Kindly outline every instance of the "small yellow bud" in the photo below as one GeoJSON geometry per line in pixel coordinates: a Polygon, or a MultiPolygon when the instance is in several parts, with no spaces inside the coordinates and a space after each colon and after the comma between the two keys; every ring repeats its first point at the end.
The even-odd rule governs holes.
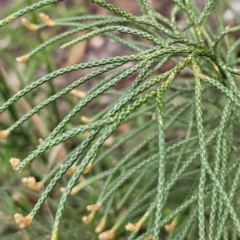
{"type": "Polygon", "coordinates": [[[7,17],[8,22],[9,21],[11,21],[15,18],[12,16],[11,16],[7,17]]]}
{"type": "Polygon", "coordinates": [[[22,179],[22,181],[24,184],[25,185],[29,188],[36,191],[40,189],[42,186],[43,185],[42,182],[36,182],[36,179],[33,177],[26,177],[22,179]]]}
{"type": "Polygon", "coordinates": [[[77,192],[77,187],[73,187],[70,193],[70,195],[75,195],[77,192]]]}
{"type": "Polygon", "coordinates": [[[24,63],[30,58],[26,55],[22,55],[24,56],[17,57],[16,60],[21,63],[24,63]]]}
{"type": "Polygon", "coordinates": [[[97,204],[88,205],[87,208],[88,211],[98,211],[101,207],[101,203],[95,203],[97,204]]]}
{"type": "Polygon", "coordinates": [[[94,121],[93,120],[92,118],[85,117],[87,116],[82,116],[81,118],[82,122],[86,123],[90,123],[94,121]]]}
{"type": "Polygon", "coordinates": [[[177,219],[175,217],[172,222],[169,224],[165,225],[165,227],[166,231],[170,232],[171,231],[174,229],[177,223],[177,219]]]}
{"type": "Polygon", "coordinates": [[[85,92],[74,89],[71,91],[71,95],[72,94],[80,98],[82,98],[86,96],[86,93],[85,92]]]}
{"type": "Polygon", "coordinates": [[[100,222],[95,229],[95,232],[98,233],[102,232],[102,231],[104,228],[106,223],[105,220],[101,220],[100,222]]]}
{"type": "Polygon", "coordinates": [[[0,130],[0,139],[3,139],[7,137],[10,133],[10,131],[8,130],[0,130]]]}
{"type": "Polygon", "coordinates": [[[70,175],[74,173],[76,171],[77,167],[76,165],[72,165],[71,168],[70,166],[66,172],[66,174],[70,175]]]}
{"type": "Polygon", "coordinates": [[[28,19],[24,18],[22,20],[23,25],[28,29],[32,31],[34,31],[38,30],[38,26],[35,24],[31,23],[28,19]]]}
{"type": "Polygon", "coordinates": [[[138,231],[141,227],[141,223],[136,223],[134,224],[129,222],[126,226],[125,224],[125,229],[128,231],[138,231]]]}
{"type": "Polygon", "coordinates": [[[40,13],[39,16],[42,20],[47,26],[54,26],[55,24],[53,20],[46,14],[44,13],[40,13]]]}
{"type": "Polygon", "coordinates": [[[91,215],[87,215],[89,216],[84,216],[83,215],[82,220],[85,224],[89,224],[93,219],[93,216],[91,215]]]}
{"type": "Polygon", "coordinates": [[[106,231],[100,234],[99,235],[99,239],[102,240],[110,240],[114,238],[115,232],[115,231],[111,229],[111,230],[106,231]]]}
{"type": "MultiPolygon", "coordinates": [[[[70,195],[75,195],[77,192],[77,188],[75,187],[73,187],[70,193],[70,195]]],[[[66,188],[62,188],[64,187],[60,188],[60,191],[63,193],[64,192],[66,188]]]]}
{"type": "Polygon", "coordinates": [[[51,240],[58,240],[58,237],[54,235],[55,236],[51,236],[51,240]]]}
{"type": "Polygon", "coordinates": [[[89,165],[88,163],[83,172],[83,174],[89,173],[91,171],[92,165],[90,162],[89,165]]]}
{"type": "Polygon", "coordinates": [[[147,236],[144,240],[152,240],[153,235],[151,234],[147,236]]]}
{"type": "Polygon", "coordinates": [[[21,227],[19,228],[24,228],[30,225],[33,219],[33,216],[29,215],[25,217],[22,216],[24,215],[17,213],[14,215],[15,222],[21,227]]]}
{"type": "Polygon", "coordinates": [[[15,170],[17,170],[17,168],[20,163],[20,159],[16,158],[12,158],[11,157],[10,162],[12,166],[12,169],[15,170]]]}

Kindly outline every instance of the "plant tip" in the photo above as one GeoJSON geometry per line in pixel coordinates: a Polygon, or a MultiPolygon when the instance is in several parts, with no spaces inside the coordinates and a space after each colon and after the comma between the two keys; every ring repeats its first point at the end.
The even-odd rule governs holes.
{"type": "Polygon", "coordinates": [[[140,223],[134,223],[134,224],[129,222],[126,226],[125,224],[125,229],[128,231],[138,231],[140,229],[141,225],[140,223]]]}
{"type": "MultiPolygon", "coordinates": [[[[70,195],[75,195],[77,192],[77,188],[75,187],[73,187],[70,193],[70,195]]],[[[62,193],[67,189],[62,187],[60,188],[60,192],[62,192],[62,193]]]]}
{"type": "Polygon", "coordinates": [[[10,131],[8,130],[0,130],[0,139],[3,139],[7,137],[10,133],[10,131]]]}
{"type": "Polygon", "coordinates": [[[115,232],[115,231],[111,229],[111,230],[106,231],[100,234],[99,235],[99,240],[110,240],[114,238],[115,232]]]}
{"type": "Polygon", "coordinates": [[[102,232],[102,231],[104,228],[106,223],[104,219],[102,219],[95,229],[95,232],[98,233],[102,232]]]}
{"type": "Polygon", "coordinates": [[[44,13],[40,13],[39,16],[44,23],[48,26],[54,26],[55,24],[53,20],[46,14],[44,13]]]}
{"type": "Polygon", "coordinates": [[[13,20],[15,18],[12,16],[8,16],[7,19],[9,22],[13,20]]]}
{"type": "Polygon", "coordinates": [[[75,195],[77,192],[77,188],[75,187],[73,187],[70,193],[70,195],[75,195]]]}
{"type": "Polygon", "coordinates": [[[78,90],[74,89],[70,92],[70,93],[80,98],[82,98],[86,96],[86,93],[83,91],[78,90]]]}
{"type": "Polygon", "coordinates": [[[30,189],[37,191],[38,190],[43,186],[42,182],[37,182],[35,178],[33,177],[25,177],[22,179],[22,183],[30,189]]]}
{"type": "Polygon", "coordinates": [[[51,240],[58,240],[58,237],[54,235],[55,236],[51,236],[51,240]]]}
{"type": "Polygon", "coordinates": [[[21,63],[25,63],[29,58],[27,55],[23,55],[23,56],[18,57],[17,56],[16,61],[21,63]]]}
{"type": "Polygon", "coordinates": [[[25,217],[22,216],[24,215],[17,213],[14,215],[15,222],[21,227],[19,228],[24,228],[28,226],[32,223],[33,217],[34,216],[29,215],[25,217]]]}
{"type": "Polygon", "coordinates": [[[71,168],[70,166],[66,172],[66,174],[71,175],[76,171],[77,167],[76,165],[72,165],[71,168]]]}
{"type": "Polygon", "coordinates": [[[98,211],[101,207],[102,206],[101,203],[95,203],[97,204],[88,205],[87,208],[88,211],[98,211]]]}
{"type": "Polygon", "coordinates": [[[38,30],[38,26],[35,24],[31,23],[28,19],[24,18],[22,20],[23,25],[28,29],[32,31],[34,31],[38,30]]]}
{"type": "Polygon", "coordinates": [[[151,234],[147,236],[144,240],[152,240],[153,236],[152,234],[151,234]]]}
{"type": "Polygon", "coordinates": [[[93,219],[93,216],[91,215],[87,215],[89,216],[84,216],[83,215],[82,220],[85,224],[89,224],[93,219]]]}
{"type": "Polygon", "coordinates": [[[165,225],[165,230],[169,232],[173,230],[175,227],[177,223],[177,219],[175,217],[172,222],[169,224],[165,225]]]}
{"type": "Polygon", "coordinates": [[[85,174],[90,172],[92,168],[92,164],[91,163],[87,164],[87,165],[84,170],[83,173],[85,174]]]}
{"type": "Polygon", "coordinates": [[[92,118],[85,117],[87,116],[82,116],[81,118],[82,122],[86,123],[90,123],[94,121],[93,120],[92,118]]]}
{"type": "Polygon", "coordinates": [[[12,169],[15,170],[17,170],[17,168],[20,163],[20,159],[16,158],[12,158],[11,157],[10,162],[12,166],[12,169]]]}

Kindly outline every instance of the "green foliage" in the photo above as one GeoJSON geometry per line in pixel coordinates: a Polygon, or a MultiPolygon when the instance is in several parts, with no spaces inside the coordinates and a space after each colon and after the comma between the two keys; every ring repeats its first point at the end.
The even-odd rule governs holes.
{"type": "MultiPolygon", "coordinates": [[[[51,106],[53,119],[50,127],[41,128],[38,136],[45,139],[32,151],[26,146],[28,152],[22,151],[25,157],[18,163],[18,159],[11,159],[13,166],[19,173],[28,168],[27,174],[37,176],[39,180],[25,179],[29,186],[40,192],[33,207],[19,208],[24,214],[30,211],[26,217],[14,216],[21,227],[27,227],[35,217],[40,224],[44,216],[37,217],[38,213],[45,206],[55,215],[52,227],[51,239],[91,239],[97,239],[93,229],[99,222],[106,224],[107,231],[97,229],[100,239],[150,239],[202,239],[237,239],[240,233],[239,195],[238,197],[240,172],[239,155],[239,122],[240,94],[238,81],[240,76],[238,52],[240,41],[235,39],[234,33],[240,30],[240,18],[231,6],[228,0],[222,1],[209,0],[202,10],[192,1],[172,0],[175,6],[169,19],[155,11],[147,0],[135,0],[142,14],[137,17],[102,0],[91,0],[91,2],[111,11],[115,15],[103,16],[97,15],[75,16],[53,20],[43,15],[44,24],[27,25],[38,31],[48,28],[64,27],[64,32],[42,42],[28,53],[16,60],[33,64],[36,56],[43,53],[43,58],[48,64],[48,74],[34,81],[29,81],[24,87],[10,98],[6,92],[7,86],[0,88],[5,102],[1,100],[0,113],[7,111],[15,121],[6,130],[0,132],[2,139],[9,135],[6,141],[10,143],[20,136],[28,135],[32,130],[27,122],[42,110],[51,106]],[[59,41],[61,48],[68,48],[100,34],[129,48],[132,54],[91,61],[56,69],[46,49],[59,41]],[[45,84],[49,84],[51,91],[49,96],[20,117],[14,105],[24,97],[31,101],[27,96],[45,84]],[[53,85],[53,79],[64,74],[85,69],[93,69],[85,75],[62,89],[53,85]],[[95,83],[78,103],[74,103],[68,95],[72,90],[91,81],[96,77],[101,80],[95,83]],[[49,152],[54,146],[64,143],[68,153],[60,163],[49,164],[50,156],[49,152]],[[223,14],[227,7],[231,10],[238,26],[224,27],[223,14]],[[89,103],[95,103],[102,96],[110,96],[113,103],[108,106],[100,106],[95,110],[89,110],[89,103]],[[70,109],[66,115],[62,115],[59,106],[55,102],[59,99],[65,99],[70,109]],[[131,81],[131,85],[117,92],[114,87],[125,80],[131,81]],[[85,112],[93,114],[90,122],[78,122],[85,112]],[[48,166],[45,170],[38,170],[35,161],[41,161],[48,166]],[[67,42],[65,38],[86,30],[81,36],[67,42]],[[65,188],[58,202],[56,193],[63,184],[65,188]],[[86,224],[94,219],[88,228],[79,223],[82,216],[86,224]],[[129,127],[126,133],[118,133],[119,126],[129,127]],[[104,144],[110,137],[115,141],[107,148],[104,144]],[[177,17],[182,20],[184,26],[178,26],[177,17]],[[125,39],[126,34],[132,35],[134,40],[125,39]],[[73,172],[71,176],[65,176],[70,168],[73,172]],[[85,206],[91,213],[86,217],[85,206]],[[87,178],[79,183],[80,176],[87,178]],[[217,19],[213,26],[211,18],[217,19]],[[18,135],[14,135],[19,127],[18,135]]],[[[0,22],[0,27],[21,16],[43,6],[58,2],[58,0],[43,0],[14,13],[0,22]]],[[[49,225],[43,230],[38,226],[34,225],[44,238],[49,236],[49,225]]],[[[37,137],[31,137],[31,146],[36,145],[37,137]]]]}

